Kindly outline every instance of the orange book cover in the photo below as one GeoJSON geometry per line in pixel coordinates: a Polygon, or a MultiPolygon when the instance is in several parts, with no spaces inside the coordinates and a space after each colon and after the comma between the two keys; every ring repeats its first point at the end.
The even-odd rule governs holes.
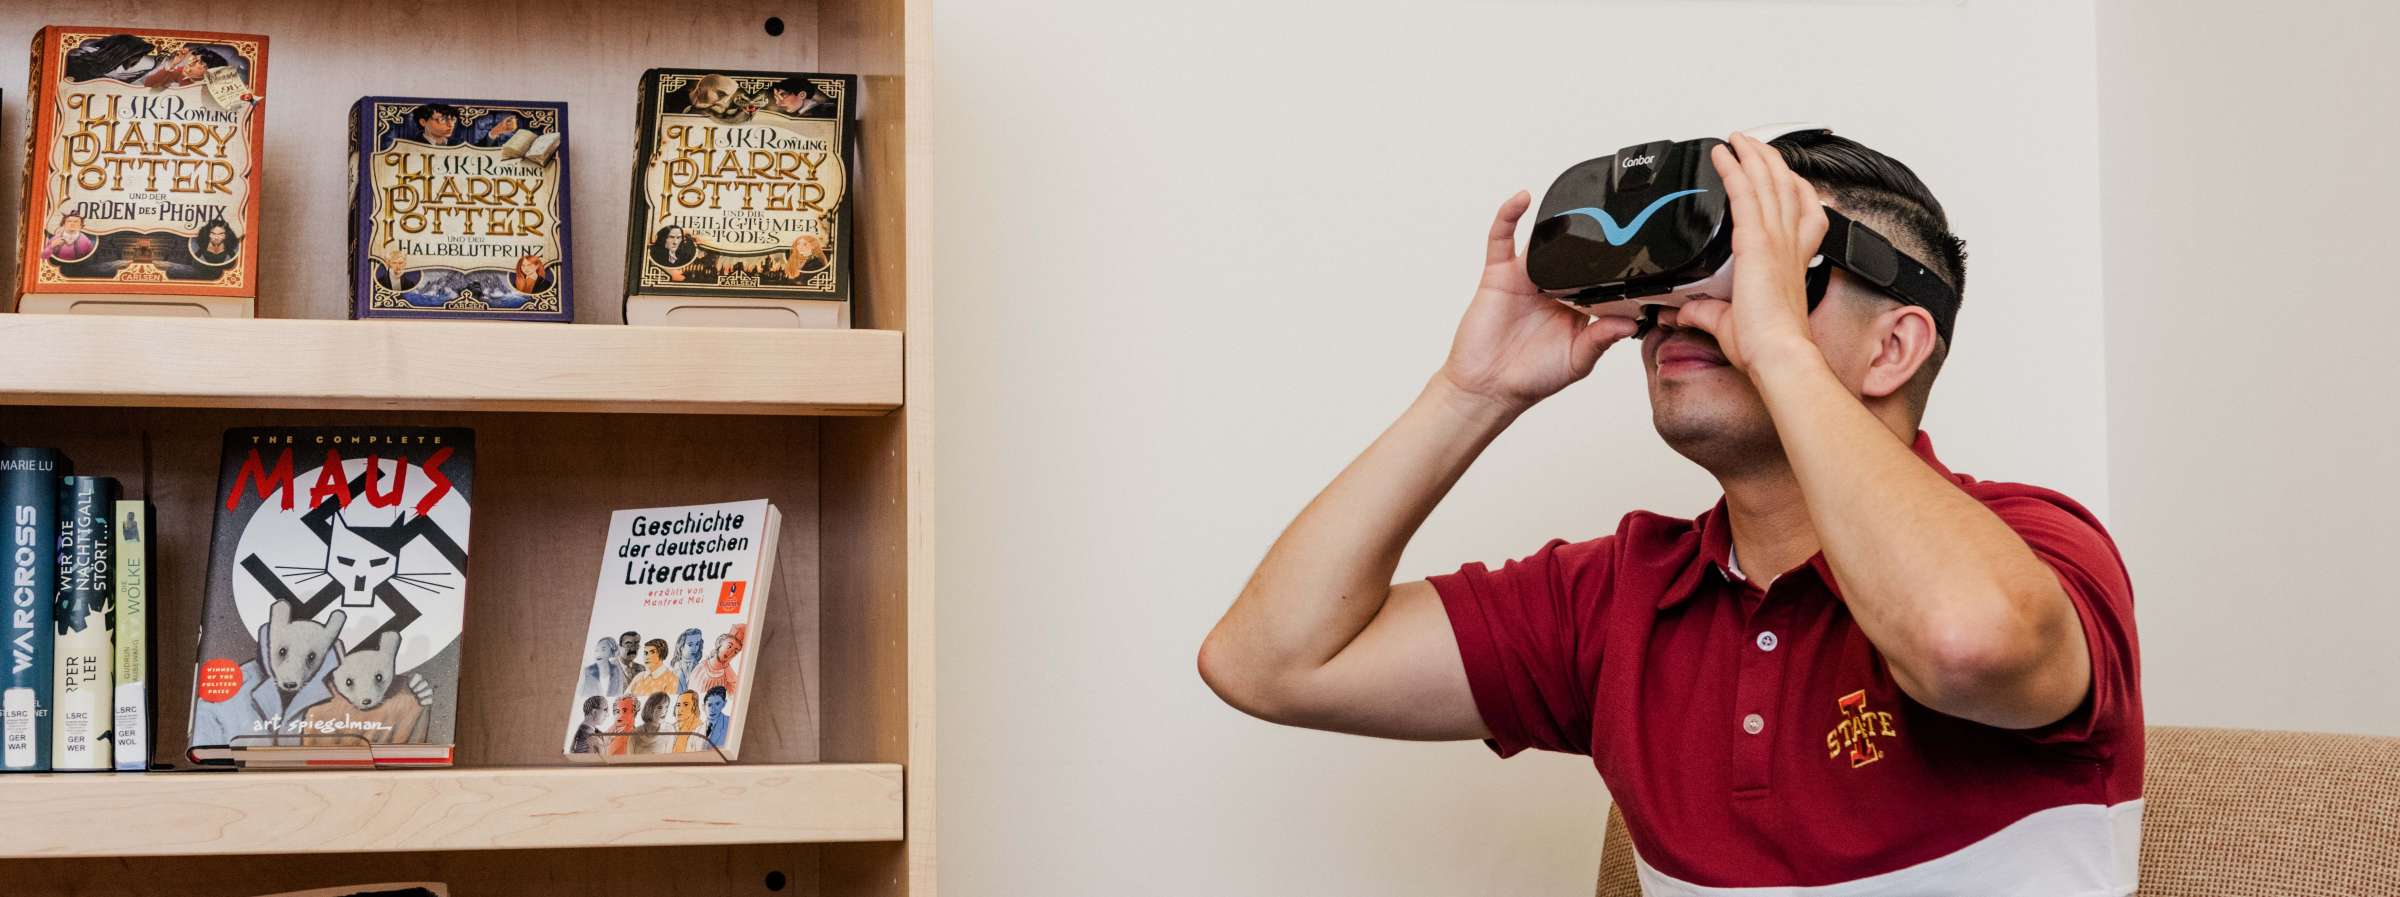
{"type": "Polygon", "coordinates": [[[99,294],[255,298],[267,37],[257,35],[127,28],[48,26],[35,36],[27,107],[30,120],[17,294],[99,294]]]}

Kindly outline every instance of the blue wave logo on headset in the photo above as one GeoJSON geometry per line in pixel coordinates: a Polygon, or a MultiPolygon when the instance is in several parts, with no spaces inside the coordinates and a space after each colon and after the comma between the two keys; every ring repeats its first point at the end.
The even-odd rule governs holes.
{"type": "Polygon", "coordinates": [[[1581,215],[1597,221],[1601,226],[1605,240],[1612,246],[1625,246],[1637,234],[1654,215],[1670,202],[1684,197],[1708,192],[1703,189],[1688,189],[1662,196],[1653,201],[1628,223],[1620,226],[1605,210],[1594,207],[1584,207],[1563,211],[1551,217],[1556,218],[1574,215],[1581,215]]]}

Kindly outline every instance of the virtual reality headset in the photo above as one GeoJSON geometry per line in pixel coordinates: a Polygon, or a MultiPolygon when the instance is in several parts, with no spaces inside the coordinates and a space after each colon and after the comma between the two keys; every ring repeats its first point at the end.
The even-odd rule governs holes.
{"type": "MultiPolygon", "coordinates": [[[[1526,271],[1537,288],[1589,314],[1637,318],[1647,331],[1661,308],[1677,307],[1696,298],[1731,299],[1732,221],[1722,181],[1709,156],[1722,139],[1641,143],[1570,167],[1544,193],[1526,253],[1526,271]]],[[[1900,251],[1876,231],[1827,207],[1829,227],[1808,274],[1808,304],[1812,312],[1823,296],[1833,268],[1839,268],[1901,301],[1933,310],[1941,337],[1949,338],[1948,310],[1956,308],[1956,292],[1920,260],[1900,251]]],[[[1766,143],[1795,134],[1829,134],[1828,127],[1791,124],[1765,126],[1744,132],[1766,143]]]]}

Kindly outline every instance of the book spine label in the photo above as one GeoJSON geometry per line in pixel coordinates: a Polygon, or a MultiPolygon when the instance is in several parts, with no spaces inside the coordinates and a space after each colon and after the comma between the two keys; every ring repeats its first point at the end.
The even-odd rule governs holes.
{"type": "Polygon", "coordinates": [[[137,500],[119,500],[113,513],[116,557],[115,598],[116,623],[114,729],[114,768],[120,771],[141,771],[148,767],[151,708],[149,692],[152,661],[150,655],[151,624],[147,609],[150,575],[147,504],[137,500]]]}
{"type": "Polygon", "coordinates": [[[76,476],[62,483],[62,522],[64,558],[54,612],[56,635],[51,767],[55,770],[105,770],[113,768],[113,583],[115,547],[111,524],[118,484],[111,478],[76,476]]]}
{"type": "Polygon", "coordinates": [[[9,571],[6,613],[0,620],[0,637],[6,641],[7,661],[0,669],[0,768],[15,771],[47,771],[49,754],[47,719],[52,674],[52,611],[57,572],[59,483],[68,466],[62,456],[48,449],[12,448],[0,453],[0,499],[6,506],[5,546],[9,571]]]}

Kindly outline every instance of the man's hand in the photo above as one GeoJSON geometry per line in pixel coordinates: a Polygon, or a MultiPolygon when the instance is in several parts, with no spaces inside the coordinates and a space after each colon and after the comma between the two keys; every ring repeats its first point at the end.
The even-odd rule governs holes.
{"type": "Polygon", "coordinates": [[[1775,352],[1816,350],[1809,330],[1806,282],[1810,262],[1817,254],[1829,224],[1813,184],[1791,171],[1778,150],[1746,134],[1737,133],[1712,151],[1712,162],[1723,180],[1733,221],[1733,300],[1694,300],[1680,307],[1674,323],[1711,333],[1729,363],[1755,376],[1754,363],[1775,352]]]}
{"type": "Polygon", "coordinates": [[[1515,228],[1533,200],[1521,190],[1502,204],[1491,226],[1486,242],[1486,264],[1475,294],[1455,336],[1440,378],[1467,397],[1486,402],[1502,413],[1517,413],[1589,374],[1605,348],[1635,331],[1635,321],[1618,317],[1590,318],[1540,292],[1529,279],[1515,245],[1515,228]]]}

